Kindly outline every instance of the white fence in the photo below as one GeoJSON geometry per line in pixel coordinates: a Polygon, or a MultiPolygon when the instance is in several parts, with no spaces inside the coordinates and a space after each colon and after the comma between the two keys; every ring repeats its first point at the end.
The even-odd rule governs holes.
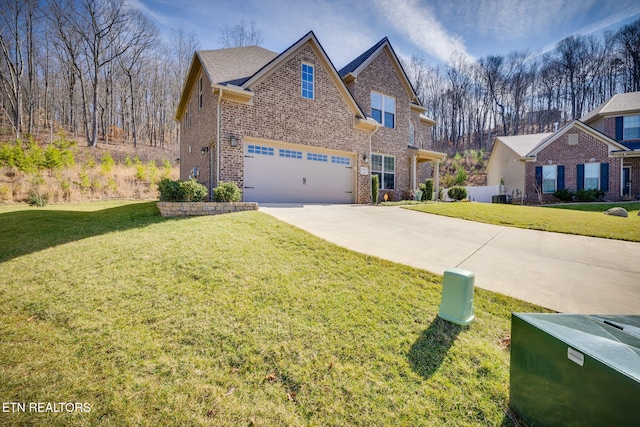
{"type": "MultiPolygon", "coordinates": [[[[492,203],[492,196],[499,195],[500,193],[500,185],[495,185],[493,186],[469,186],[465,187],[467,191],[468,196],[468,200],[473,201],[485,203],[492,203]]],[[[446,201],[451,201],[447,194],[447,189],[445,188],[443,192],[444,197],[446,201]]]]}

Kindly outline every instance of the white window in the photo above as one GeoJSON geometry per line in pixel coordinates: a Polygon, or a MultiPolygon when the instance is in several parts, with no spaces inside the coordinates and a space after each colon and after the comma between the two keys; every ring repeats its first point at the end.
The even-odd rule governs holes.
{"type": "Polygon", "coordinates": [[[191,107],[190,109],[191,104],[189,103],[187,106],[184,117],[184,125],[185,129],[190,127],[191,125],[191,107]]]}
{"type": "Polygon", "coordinates": [[[302,97],[309,99],[314,99],[314,66],[304,63],[303,62],[301,77],[302,75],[301,83],[302,97]]]}
{"type": "Polygon", "coordinates": [[[584,189],[586,190],[593,189],[597,190],[601,187],[599,186],[600,178],[600,163],[588,163],[584,165],[584,175],[585,173],[584,182],[584,189]]]}
{"type": "Polygon", "coordinates": [[[379,185],[380,189],[392,190],[395,189],[395,158],[392,156],[387,156],[379,154],[372,154],[371,159],[371,173],[379,176],[379,185]]]}
{"type": "Polygon", "coordinates": [[[635,116],[623,116],[623,140],[627,140],[640,139],[640,114],[635,116]]]}
{"type": "Polygon", "coordinates": [[[544,165],[542,172],[543,173],[542,180],[542,189],[543,193],[555,193],[557,186],[557,165],[544,165]]]}
{"type": "Polygon", "coordinates": [[[410,122],[409,127],[409,144],[410,146],[414,146],[415,144],[415,130],[413,125],[414,124],[410,122]]]}
{"type": "Polygon", "coordinates": [[[372,92],[371,95],[371,115],[374,120],[386,127],[391,128],[395,128],[395,99],[378,93],[372,92]]]}

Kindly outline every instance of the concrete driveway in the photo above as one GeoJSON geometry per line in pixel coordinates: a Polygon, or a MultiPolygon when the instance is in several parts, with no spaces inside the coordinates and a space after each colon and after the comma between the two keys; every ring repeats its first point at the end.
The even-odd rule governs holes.
{"type": "Polygon", "coordinates": [[[635,243],[504,227],[416,212],[400,208],[362,205],[268,205],[259,207],[264,212],[329,241],[352,250],[441,274],[448,268],[458,267],[475,272],[475,286],[521,299],[559,312],[593,314],[640,314],[640,243],[635,243]]]}

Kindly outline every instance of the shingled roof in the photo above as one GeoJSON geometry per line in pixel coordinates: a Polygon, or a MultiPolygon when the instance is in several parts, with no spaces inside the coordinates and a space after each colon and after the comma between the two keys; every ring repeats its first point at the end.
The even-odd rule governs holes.
{"type": "Polygon", "coordinates": [[[621,93],[615,95],[607,101],[603,103],[596,108],[585,115],[580,119],[582,122],[587,123],[599,117],[614,114],[626,114],[640,111],[640,92],[631,92],[629,93],[621,93]]]}
{"type": "Polygon", "coordinates": [[[215,84],[233,84],[239,86],[279,55],[279,54],[258,46],[246,46],[242,47],[214,50],[201,50],[196,52],[202,63],[206,72],[211,80],[215,84]]]}
{"type": "Polygon", "coordinates": [[[343,78],[350,73],[357,69],[361,65],[375,52],[386,42],[389,40],[385,37],[376,44],[366,51],[359,56],[344,67],[339,71],[340,76],[343,78]]]}

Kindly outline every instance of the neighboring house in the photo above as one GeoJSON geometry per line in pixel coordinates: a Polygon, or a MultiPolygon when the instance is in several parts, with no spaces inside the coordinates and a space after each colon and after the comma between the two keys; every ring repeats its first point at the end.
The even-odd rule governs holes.
{"type": "Polygon", "coordinates": [[[273,202],[366,203],[371,200],[371,173],[380,175],[382,191],[393,191],[394,198],[406,196],[431,174],[431,164],[443,158],[444,154],[431,151],[430,127],[436,123],[422,115],[424,111],[397,58],[386,38],[338,73],[314,34],[310,32],[280,54],[256,46],[195,52],[175,117],[181,123],[180,156],[181,179],[195,178],[212,190],[220,182],[234,181],[242,189],[244,201],[273,202]]]}
{"type": "Polygon", "coordinates": [[[493,186],[502,185],[501,193],[511,196],[514,201],[521,201],[524,195],[525,189],[525,180],[526,164],[522,159],[526,158],[527,154],[544,140],[552,135],[552,133],[535,134],[516,136],[500,136],[496,138],[487,166],[487,186],[493,186]]]}
{"type": "Polygon", "coordinates": [[[549,202],[558,201],[552,194],[561,188],[575,191],[583,189],[595,189],[603,191],[605,200],[613,201],[635,198],[640,194],[640,92],[617,94],[581,119],[573,121],[552,134],[539,134],[496,138],[487,169],[487,185],[504,184],[504,193],[517,198],[519,191],[523,193],[524,202],[549,202]]]}

